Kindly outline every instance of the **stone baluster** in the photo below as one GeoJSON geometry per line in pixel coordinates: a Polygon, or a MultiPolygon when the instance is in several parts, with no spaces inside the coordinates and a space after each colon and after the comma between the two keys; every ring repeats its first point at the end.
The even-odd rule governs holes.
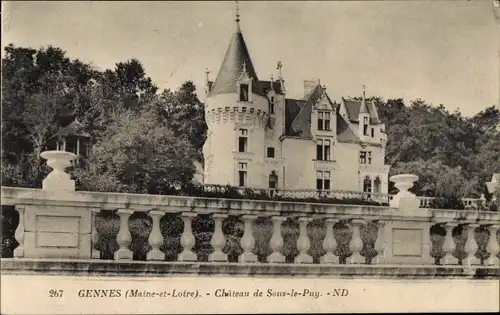
{"type": "Polygon", "coordinates": [[[244,251],[239,257],[239,262],[257,262],[257,256],[252,253],[255,243],[255,241],[252,228],[253,222],[257,217],[256,215],[244,215],[241,217],[244,223],[244,233],[240,241],[240,244],[244,251]]]}
{"type": "Polygon", "coordinates": [[[282,247],[283,249],[284,241],[281,234],[281,227],[283,222],[286,221],[286,217],[278,216],[272,216],[271,218],[273,222],[273,233],[270,242],[270,247],[272,251],[268,258],[268,263],[284,263],[286,259],[284,255],[281,252],[282,247]]]}
{"type": "Polygon", "coordinates": [[[116,238],[117,242],[120,247],[114,254],[115,260],[133,260],[133,252],[129,249],[132,239],[131,234],[129,228],[129,217],[133,214],[134,210],[124,209],[119,209],[117,212],[120,218],[120,229],[118,233],[116,238]]]}
{"type": "Polygon", "coordinates": [[[476,251],[477,253],[478,246],[475,239],[475,229],[479,227],[479,225],[477,224],[467,224],[466,228],[467,230],[467,240],[464,248],[468,256],[463,261],[464,265],[469,266],[475,265],[479,264],[479,259],[475,257],[476,251]]]}
{"type": "Polygon", "coordinates": [[[350,258],[350,263],[353,264],[360,264],[364,263],[365,259],[363,256],[361,256],[360,252],[363,248],[363,243],[361,238],[360,229],[361,225],[365,224],[365,220],[361,219],[353,219],[351,223],[352,229],[353,227],[353,232],[352,237],[350,243],[350,250],[352,251],[352,255],[350,258]]]}
{"type": "Polygon", "coordinates": [[[147,254],[147,260],[158,261],[163,261],[165,258],[165,254],[159,249],[163,244],[163,236],[160,229],[160,221],[164,214],[164,212],[156,210],[150,210],[148,213],[152,220],[152,229],[148,239],[148,243],[152,248],[147,254]]]}
{"type": "Polygon", "coordinates": [[[223,221],[227,216],[226,214],[222,214],[214,213],[213,217],[215,225],[215,229],[211,240],[211,244],[214,249],[213,253],[209,255],[209,261],[214,262],[223,262],[227,261],[227,254],[222,253],[222,249],[225,247],[226,240],[222,230],[222,225],[223,221]]]}
{"type": "Polygon", "coordinates": [[[373,263],[376,264],[384,264],[385,262],[385,252],[386,248],[385,243],[385,222],[380,220],[377,222],[378,232],[377,238],[375,241],[374,248],[377,253],[377,254],[373,259],[373,263]]]}
{"type": "Polygon", "coordinates": [[[489,256],[485,263],[487,265],[499,266],[499,260],[497,256],[499,252],[499,246],[497,238],[497,234],[499,227],[500,226],[496,224],[488,226],[488,229],[490,233],[489,240],[487,246],[487,250],[490,255],[489,256]]]}
{"type": "Polygon", "coordinates": [[[453,257],[453,252],[455,248],[455,244],[452,235],[453,228],[457,226],[459,224],[455,223],[445,223],[446,234],[444,243],[443,244],[443,249],[442,249],[445,254],[444,258],[443,259],[443,264],[446,265],[458,264],[457,258],[453,257]]]}
{"type": "Polygon", "coordinates": [[[184,229],[180,239],[181,246],[183,247],[183,251],[178,255],[178,261],[197,261],[197,255],[191,250],[195,244],[195,238],[192,231],[192,220],[198,215],[193,212],[184,212],[181,214],[184,224],[184,229]]]}
{"type": "Polygon", "coordinates": [[[14,250],[13,256],[16,257],[24,257],[24,250],[25,228],[25,214],[25,206],[21,205],[17,205],[15,208],[17,211],[19,215],[19,222],[18,226],[15,231],[15,238],[19,245],[14,250]]]}
{"type": "Polygon", "coordinates": [[[100,212],[100,209],[93,209],[92,212],[92,220],[91,241],[91,258],[94,259],[100,259],[100,251],[96,249],[95,245],[96,245],[99,239],[99,234],[97,230],[97,217],[100,212]]]}
{"type": "Polygon", "coordinates": [[[325,238],[323,242],[323,247],[326,252],[325,255],[320,258],[320,262],[323,264],[331,264],[336,263],[337,259],[333,253],[337,246],[336,241],[334,235],[334,225],[340,220],[336,219],[328,218],[326,221],[326,233],[325,238]]]}
{"type": "Polygon", "coordinates": [[[310,219],[306,217],[299,217],[299,225],[300,229],[299,232],[299,236],[297,240],[297,248],[300,252],[298,256],[295,257],[295,263],[303,264],[306,263],[313,263],[313,258],[307,253],[310,247],[310,242],[309,238],[307,234],[307,225],[310,219]]]}

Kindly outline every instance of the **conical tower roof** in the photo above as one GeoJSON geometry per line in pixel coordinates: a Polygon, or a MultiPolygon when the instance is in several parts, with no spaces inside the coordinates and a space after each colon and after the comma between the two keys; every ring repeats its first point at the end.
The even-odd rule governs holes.
{"type": "Polygon", "coordinates": [[[256,89],[258,79],[251,59],[239,25],[239,17],[236,21],[236,30],[231,39],[229,46],[227,50],[222,64],[210,92],[210,96],[220,94],[233,93],[237,93],[237,81],[241,74],[245,64],[246,72],[251,79],[252,77],[255,84],[252,84],[254,93],[256,89]]]}

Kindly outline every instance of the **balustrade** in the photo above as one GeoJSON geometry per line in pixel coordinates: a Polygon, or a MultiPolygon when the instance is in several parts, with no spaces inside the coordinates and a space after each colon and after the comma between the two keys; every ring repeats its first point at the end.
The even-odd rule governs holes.
{"type": "Polygon", "coordinates": [[[479,259],[475,256],[478,249],[478,246],[475,237],[475,230],[480,226],[477,224],[473,224],[471,223],[466,225],[467,236],[467,240],[464,248],[467,254],[467,256],[463,263],[467,266],[471,266],[479,264],[479,259]]]}
{"type": "Polygon", "coordinates": [[[443,246],[443,251],[445,255],[443,259],[443,264],[448,265],[456,264],[459,262],[458,261],[453,255],[456,245],[453,239],[452,234],[453,229],[459,225],[456,223],[448,222],[444,224],[446,230],[446,234],[445,239],[443,246]]]}
{"type": "Polygon", "coordinates": [[[15,238],[18,243],[19,244],[17,248],[15,248],[13,255],[15,257],[24,257],[24,250],[25,228],[25,207],[23,206],[18,205],[14,208],[18,211],[19,217],[19,222],[18,226],[15,231],[15,238]]]}
{"type": "Polygon", "coordinates": [[[385,222],[381,220],[377,220],[377,226],[378,230],[377,237],[374,244],[374,249],[377,253],[373,260],[374,264],[384,264],[385,260],[385,252],[386,248],[385,241],[386,238],[385,233],[385,222]]]}
{"type": "MultiPolygon", "coordinates": [[[[10,192],[2,187],[2,201],[11,199],[19,216],[19,223],[14,236],[19,244],[12,254],[14,258],[33,257],[46,257],[42,249],[37,248],[31,239],[41,223],[40,231],[44,233],[48,223],[44,218],[46,213],[72,227],[77,221],[81,225],[68,234],[70,239],[77,232],[82,240],[77,246],[88,246],[86,250],[78,248],[67,252],[54,246],[48,257],[54,257],[54,251],[60,251],[63,257],[101,259],[112,254],[117,261],[133,260],[134,256],[131,250],[132,236],[131,231],[134,209],[146,211],[152,222],[152,228],[141,235],[147,239],[148,251],[135,256],[152,261],[164,261],[166,256],[163,250],[172,252],[173,246],[181,245],[177,257],[178,262],[193,262],[202,257],[212,264],[228,263],[227,247],[238,246],[236,242],[227,242],[223,229],[229,214],[239,217],[243,225],[238,262],[259,264],[253,248],[258,244],[260,256],[267,255],[266,262],[270,264],[284,264],[287,258],[295,254],[290,252],[295,246],[299,253],[294,257],[294,264],[312,264],[314,252],[319,248],[324,248],[324,255],[319,258],[319,264],[326,265],[371,263],[381,265],[407,264],[429,265],[430,226],[433,218],[445,229],[442,246],[433,243],[437,256],[444,255],[440,262],[445,265],[457,265],[459,261],[455,256],[461,256],[462,265],[473,268],[498,266],[498,213],[481,211],[426,209],[411,208],[408,198],[420,199],[420,206],[429,206],[432,198],[418,198],[406,193],[396,199],[402,202],[386,207],[351,205],[342,205],[264,200],[222,200],[211,198],[168,196],[153,196],[125,194],[75,193],[75,201],[65,200],[59,204],[57,199],[53,197],[51,209],[45,206],[47,198],[45,194],[36,195],[38,190],[19,190],[18,195],[30,193],[25,201],[19,197],[8,199],[10,192]],[[171,235],[166,235],[160,222],[172,220],[166,213],[178,213],[183,226],[171,235]],[[192,220],[199,214],[211,214],[214,230],[195,231],[192,220]],[[112,220],[100,212],[104,194],[110,204],[106,208],[118,208],[116,223],[98,224],[99,220],[112,220]],[[452,234],[460,221],[466,238],[464,248],[458,250],[452,234]],[[117,250],[113,240],[104,246],[111,254],[102,255],[102,242],[109,241],[105,235],[116,235],[117,250]],[[298,227],[282,228],[284,221],[293,217],[298,218],[298,227]],[[271,219],[272,225],[264,228],[255,223],[258,217],[271,219]],[[324,219],[325,225],[308,224],[317,216],[324,219]],[[373,222],[378,228],[360,238],[364,226],[370,231],[373,222]],[[373,249],[361,255],[364,243],[373,244],[373,249]],[[284,247],[290,236],[296,237],[296,244],[284,247]],[[476,238],[475,234],[484,232],[489,231],[489,238],[476,238]],[[345,222],[351,231],[346,231],[339,222],[345,222]],[[78,210],[66,213],[68,206],[78,210]],[[487,255],[477,249],[486,247],[487,255]],[[318,233],[324,235],[323,240],[315,237],[318,233]],[[82,201],[88,210],[83,210],[82,201]]],[[[297,191],[252,189],[253,193],[268,192],[271,198],[348,198],[364,196],[373,200],[380,200],[388,195],[355,192],[305,190],[297,191]]],[[[207,187],[205,191],[227,189],[222,187],[207,187]]],[[[43,237],[48,240],[56,234],[49,231],[43,237]]],[[[467,200],[467,208],[474,205],[474,200],[467,200]]],[[[138,224],[133,224],[134,238],[138,224]]]]}
{"type": "Polygon", "coordinates": [[[228,216],[225,214],[214,213],[213,218],[215,225],[215,230],[212,236],[211,242],[212,248],[213,246],[214,251],[209,257],[209,261],[214,262],[223,262],[227,261],[227,254],[223,253],[222,249],[224,248],[226,241],[225,237],[222,230],[222,226],[223,220],[228,216]]]}
{"type": "Polygon", "coordinates": [[[272,251],[267,260],[271,263],[285,263],[285,256],[281,253],[282,247],[283,249],[284,242],[283,238],[281,234],[281,228],[284,221],[286,221],[286,217],[278,216],[272,216],[271,218],[273,223],[273,227],[272,236],[270,242],[270,247],[272,251]]]}
{"type": "Polygon", "coordinates": [[[252,253],[255,243],[253,232],[252,228],[253,222],[257,217],[256,215],[243,215],[242,217],[244,224],[244,233],[241,239],[240,244],[244,251],[239,257],[239,262],[257,262],[257,256],[252,253]]]}
{"type": "Polygon", "coordinates": [[[160,221],[165,212],[154,210],[149,211],[149,215],[152,219],[152,229],[150,234],[148,238],[148,243],[152,248],[147,254],[147,260],[158,260],[163,261],[166,255],[159,249],[163,244],[163,236],[160,229],[160,221]]]}
{"type": "Polygon", "coordinates": [[[360,229],[363,224],[365,224],[365,221],[361,219],[352,219],[350,226],[352,227],[353,232],[352,237],[350,243],[350,248],[352,252],[352,254],[350,258],[350,263],[353,264],[360,264],[364,263],[365,259],[360,253],[363,248],[363,243],[361,237],[360,229]]]}
{"type": "Polygon", "coordinates": [[[195,216],[196,218],[196,213],[188,212],[183,212],[181,215],[183,220],[184,226],[183,232],[181,236],[180,243],[183,249],[183,251],[179,254],[178,259],[180,261],[197,261],[197,255],[191,250],[195,244],[195,238],[192,229],[192,221],[195,216]]]}
{"type": "Polygon", "coordinates": [[[308,254],[308,251],[310,247],[310,242],[309,238],[307,234],[307,225],[311,219],[306,217],[299,217],[299,237],[297,240],[297,248],[299,251],[299,255],[295,257],[295,262],[300,264],[301,263],[313,263],[313,257],[308,254]]]}
{"type": "Polygon", "coordinates": [[[337,260],[336,256],[333,253],[337,246],[336,241],[334,235],[334,225],[340,221],[337,219],[329,218],[327,219],[326,220],[326,233],[325,238],[323,242],[323,248],[326,252],[326,254],[325,255],[321,257],[320,262],[324,264],[335,263],[337,260]]]}
{"type": "Polygon", "coordinates": [[[115,260],[133,260],[133,252],[129,249],[130,243],[131,245],[132,238],[129,227],[129,217],[133,214],[134,210],[123,209],[119,209],[117,212],[120,218],[120,228],[118,234],[116,238],[117,242],[120,247],[115,253],[114,256],[115,260]]]}
{"type": "Polygon", "coordinates": [[[489,238],[487,248],[489,255],[489,256],[486,262],[487,265],[498,266],[499,266],[499,259],[497,256],[499,252],[499,244],[497,238],[497,233],[499,229],[499,225],[495,224],[488,226],[489,236],[489,238]]]}
{"type": "Polygon", "coordinates": [[[99,259],[100,257],[100,251],[96,248],[96,244],[98,243],[99,238],[99,234],[97,230],[97,219],[99,212],[100,214],[100,209],[92,209],[92,223],[91,242],[92,240],[91,247],[91,258],[94,259],[99,259]]]}

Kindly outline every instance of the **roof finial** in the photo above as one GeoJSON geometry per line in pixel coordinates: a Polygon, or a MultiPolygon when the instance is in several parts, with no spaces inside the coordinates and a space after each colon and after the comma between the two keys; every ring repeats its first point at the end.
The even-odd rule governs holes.
{"type": "Polygon", "coordinates": [[[242,71],[243,73],[247,73],[246,64],[246,60],[244,60],[243,63],[242,67],[242,71]]]}
{"type": "Polygon", "coordinates": [[[235,1],[236,3],[236,20],[235,20],[238,24],[240,20],[239,9],[239,1],[235,1]]]}
{"type": "Polygon", "coordinates": [[[366,86],[364,85],[362,85],[363,99],[365,98],[366,86]]]}
{"type": "Polygon", "coordinates": [[[207,68],[206,69],[205,73],[206,77],[206,80],[208,83],[209,79],[209,75],[211,71],[207,68]]]}
{"type": "Polygon", "coordinates": [[[279,78],[281,81],[282,77],[282,62],[280,61],[279,60],[277,64],[277,68],[279,71],[279,78]]]}

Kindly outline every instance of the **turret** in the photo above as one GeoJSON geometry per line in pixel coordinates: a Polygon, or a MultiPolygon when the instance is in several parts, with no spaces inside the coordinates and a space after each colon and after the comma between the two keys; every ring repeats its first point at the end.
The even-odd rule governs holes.
{"type": "Polygon", "coordinates": [[[371,137],[370,131],[371,133],[370,122],[370,114],[367,106],[366,99],[365,87],[363,84],[363,92],[362,99],[360,107],[358,119],[359,123],[359,133],[361,138],[367,137],[371,137]]]}
{"type": "Polygon", "coordinates": [[[243,186],[247,187],[261,185],[262,178],[254,178],[252,174],[260,174],[264,156],[265,131],[269,124],[269,116],[272,109],[267,93],[259,84],[258,78],[240,27],[239,11],[236,16],[236,22],[235,29],[215,81],[211,84],[207,72],[206,89],[205,115],[208,128],[207,137],[204,147],[205,169],[205,183],[212,184],[243,186]]]}

